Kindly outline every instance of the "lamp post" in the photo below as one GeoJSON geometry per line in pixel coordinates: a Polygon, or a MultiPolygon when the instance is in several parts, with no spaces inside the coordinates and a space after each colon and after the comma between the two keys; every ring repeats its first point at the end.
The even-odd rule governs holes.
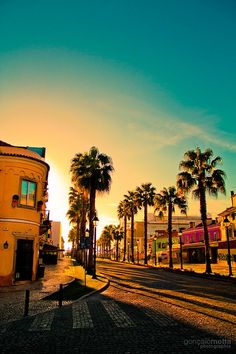
{"type": "Polygon", "coordinates": [[[94,253],[93,255],[94,261],[93,274],[92,278],[95,279],[96,279],[96,230],[97,224],[99,220],[96,215],[96,213],[93,219],[94,233],[94,250],[93,248],[94,253]]]}
{"type": "Polygon", "coordinates": [[[228,230],[230,225],[230,221],[228,220],[227,216],[226,216],[223,222],[224,225],[226,229],[227,246],[228,252],[227,258],[229,270],[229,276],[232,276],[233,275],[232,272],[231,260],[230,247],[229,233],[228,230]]]}
{"type": "Polygon", "coordinates": [[[137,239],[137,262],[139,265],[139,239],[137,239]]]}
{"type": "Polygon", "coordinates": [[[156,251],[157,249],[156,245],[157,237],[155,234],[154,239],[154,255],[155,259],[154,257],[155,263],[155,267],[157,262],[156,251]]]}
{"type": "Polygon", "coordinates": [[[180,252],[180,266],[182,271],[183,269],[183,255],[182,250],[183,252],[182,247],[183,243],[182,242],[182,234],[180,231],[178,235],[179,235],[180,252]]]}
{"type": "Polygon", "coordinates": [[[89,231],[90,230],[86,229],[85,234],[85,245],[84,252],[85,250],[85,254],[84,258],[85,257],[84,261],[85,265],[85,269],[87,270],[87,256],[88,256],[87,252],[90,247],[89,242],[90,240],[89,235],[89,231]]]}

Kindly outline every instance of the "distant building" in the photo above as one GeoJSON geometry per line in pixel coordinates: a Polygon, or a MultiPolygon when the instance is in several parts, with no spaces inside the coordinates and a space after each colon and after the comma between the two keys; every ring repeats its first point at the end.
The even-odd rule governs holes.
{"type": "Polygon", "coordinates": [[[58,258],[60,258],[63,256],[64,248],[64,240],[62,236],[62,229],[61,222],[59,221],[52,221],[51,226],[51,233],[50,238],[51,236],[52,245],[56,246],[58,249],[58,258]]]}
{"type": "MultiPolygon", "coordinates": [[[[204,233],[204,229],[202,223],[199,223],[197,226],[191,225],[188,229],[183,230],[181,238],[182,243],[183,259],[185,262],[192,263],[205,263],[205,250],[204,233]]],[[[221,241],[222,237],[220,224],[210,218],[207,220],[210,250],[210,255],[212,263],[217,263],[219,242],[221,241]]],[[[177,244],[176,247],[173,247],[173,257],[179,261],[179,252],[180,248],[177,244]]]]}
{"type": "Polygon", "coordinates": [[[219,243],[218,252],[218,256],[219,260],[227,260],[228,249],[227,236],[227,231],[228,233],[229,241],[229,245],[231,252],[231,261],[232,261],[236,262],[236,195],[232,190],[231,192],[231,206],[229,207],[225,210],[218,214],[218,215],[217,219],[221,226],[222,239],[219,243]],[[226,228],[225,219],[227,218],[229,222],[229,224],[226,228]]]}
{"type": "MultiPolygon", "coordinates": [[[[228,245],[230,249],[231,257],[231,262],[236,262],[236,195],[232,190],[231,195],[231,206],[219,213],[217,218],[213,221],[210,217],[207,221],[209,240],[211,263],[217,263],[220,261],[226,261],[228,256],[228,245]],[[227,217],[229,224],[226,228],[225,221],[227,217]],[[229,245],[227,241],[227,232],[228,230],[229,241],[229,245]]],[[[184,229],[181,236],[182,246],[182,254],[184,262],[193,263],[205,263],[205,251],[204,230],[201,222],[195,226],[191,224],[189,228],[184,229]]],[[[179,263],[180,253],[180,241],[173,245],[172,252],[173,260],[177,260],[179,263]]]]}
{"type": "Polygon", "coordinates": [[[53,245],[59,247],[57,248],[61,248],[61,222],[57,221],[52,221],[51,226],[51,233],[50,237],[53,245]]]}
{"type": "Polygon", "coordinates": [[[39,236],[47,232],[50,228],[50,224],[49,215],[46,209],[47,195],[47,189],[49,166],[45,161],[45,148],[13,146],[0,140],[0,286],[11,285],[18,281],[24,280],[33,280],[37,279],[39,262],[39,236]]]}
{"type": "MultiPolygon", "coordinates": [[[[147,249],[149,257],[158,257],[159,253],[166,252],[168,245],[168,235],[167,230],[168,224],[168,220],[167,216],[160,218],[153,214],[148,214],[147,235],[148,248],[147,249]]],[[[199,216],[177,216],[173,215],[172,224],[173,243],[178,243],[179,241],[178,233],[187,227],[188,229],[190,225],[194,225],[200,222],[201,220],[199,216]]],[[[141,261],[144,257],[144,221],[135,221],[134,226],[134,255],[135,259],[139,258],[141,261]]],[[[127,253],[130,253],[131,238],[131,234],[130,225],[128,225],[127,236],[127,253]]],[[[123,249],[123,245],[121,242],[121,246],[123,249]]]]}

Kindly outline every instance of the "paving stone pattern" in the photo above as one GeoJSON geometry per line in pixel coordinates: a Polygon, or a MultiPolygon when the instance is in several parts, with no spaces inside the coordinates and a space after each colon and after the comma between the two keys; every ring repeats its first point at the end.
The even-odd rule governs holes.
{"type": "Polygon", "coordinates": [[[236,310],[235,287],[222,282],[224,289],[217,283],[199,279],[188,278],[161,272],[157,273],[132,267],[124,267],[113,269],[106,264],[107,272],[110,276],[110,287],[101,293],[97,293],[68,305],[15,321],[5,322],[0,326],[0,353],[17,353],[21,354],[35,353],[124,354],[199,353],[236,353],[236,310]]]}

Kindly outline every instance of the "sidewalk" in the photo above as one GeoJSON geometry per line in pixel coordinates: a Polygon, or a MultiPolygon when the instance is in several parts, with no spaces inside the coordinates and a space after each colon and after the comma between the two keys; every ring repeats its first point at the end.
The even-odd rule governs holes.
{"type": "MultiPolygon", "coordinates": [[[[228,265],[226,261],[222,261],[216,264],[211,263],[212,273],[214,275],[219,275],[228,276],[229,274],[229,269],[228,265]]],[[[204,273],[206,269],[206,265],[204,264],[195,264],[183,263],[183,270],[189,271],[193,271],[197,273],[204,273]]],[[[236,279],[236,262],[231,262],[233,276],[231,277],[236,279]]],[[[168,263],[166,262],[161,262],[161,263],[156,266],[158,267],[168,267],[168,263]]],[[[180,264],[176,263],[173,263],[173,269],[180,269],[180,264]]]]}
{"type": "MultiPolygon", "coordinates": [[[[59,259],[57,265],[46,265],[44,278],[42,278],[34,282],[19,282],[15,285],[6,287],[0,287],[0,324],[4,322],[20,319],[22,318],[24,314],[26,290],[30,290],[29,316],[42,312],[56,308],[59,306],[58,301],[46,300],[41,300],[45,297],[59,290],[61,284],[65,285],[76,279],[80,279],[84,285],[85,283],[85,274],[83,266],[75,266],[70,258],[64,257],[63,259],[59,259]]],[[[97,279],[92,279],[92,276],[86,274],[86,286],[95,289],[92,291],[100,291],[107,285],[108,281],[98,274],[97,279]]],[[[65,301],[64,304],[68,304],[73,301],[65,301]]]]}

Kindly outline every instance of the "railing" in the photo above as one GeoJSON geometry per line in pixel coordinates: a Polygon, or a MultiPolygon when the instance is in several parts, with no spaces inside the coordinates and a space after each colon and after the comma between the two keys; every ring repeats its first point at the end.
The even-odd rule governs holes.
{"type": "Polygon", "coordinates": [[[41,235],[48,231],[51,227],[51,222],[49,218],[50,214],[50,211],[48,210],[42,210],[40,213],[40,228],[39,235],[41,235]]]}

